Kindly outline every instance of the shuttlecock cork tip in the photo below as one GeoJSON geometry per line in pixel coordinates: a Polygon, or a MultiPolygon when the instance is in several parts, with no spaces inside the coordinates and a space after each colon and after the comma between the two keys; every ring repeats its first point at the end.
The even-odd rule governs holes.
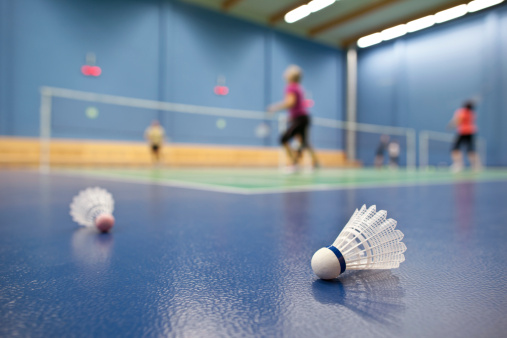
{"type": "Polygon", "coordinates": [[[111,214],[103,213],[98,216],[95,220],[95,225],[99,231],[104,232],[109,232],[112,227],[114,226],[115,220],[113,216],[111,214]]]}
{"type": "Polygon", "coordinates": [[[327,280],[333,279],[339,276],[345,269],[345,264],[344,260],[340,261],[341,260],[337,257],[341,255],[338,251],[338,256],[332,249],[338,250],[333,247],[319,249],[313,256],[311,261],[311,265],[314,272],[318,277],[322,279],[327,280]]]}

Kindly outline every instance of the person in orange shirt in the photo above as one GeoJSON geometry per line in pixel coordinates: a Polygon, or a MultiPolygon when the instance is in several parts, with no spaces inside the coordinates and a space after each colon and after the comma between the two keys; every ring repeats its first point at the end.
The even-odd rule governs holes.
{"type": "Polygon", "coordinates": [[[456,128],[458,134],[454,143],[451,154],[453,163],[450,169],[454,172],[459,172],[463,170],[464,166],[463,157],[461,151],[461,146],[465,146],[467,151],[467,155],[472,168],[477,171],[481,169],[481,164],[475,149],[474,139],[477,131],[475,120],[474,103],[470,101],[464,103],[463,107],[459,109],[455,112],[454,116],[449,125],[456,128]]]}

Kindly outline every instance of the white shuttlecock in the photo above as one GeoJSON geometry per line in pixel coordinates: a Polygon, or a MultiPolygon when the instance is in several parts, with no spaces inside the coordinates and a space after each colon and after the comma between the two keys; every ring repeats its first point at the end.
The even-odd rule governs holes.
{"type": "Polygon", "coordinates": [[[108,232],[114,225],[115,220],[112,214],[114,210],[114,201],[112,195],[104,189],[97,187],[93,188],[87,188],[74,197],[72,202],[70,205],[70,214],[75,222],[83,226],[90,227],[97,227],[102,232],[108,232]]]}
{"type": "Polygon", "coordinates": [[[320,249],[312,256],[311,265],[314,272],[320,279],[332,279],[337,277],[346,270],[385,269],[397,268],[405,259],[403,254],[406,250],[405,244],[401,242],[404,233],[395,229],[397,222],[393,219],[386,219],[387,212],[383,210],[376,212],[376,206],[371,206],[368,210],[364,204],[360,210],[356,210],[344,228],[331,246],[320,249]]]}
{"type": "Polygon", "coordinates": [[[259,138],[264,138],[270,135],[270,126],[266,123],[264,122],[260,124],[255,128],[255,135],[259,138]]]}

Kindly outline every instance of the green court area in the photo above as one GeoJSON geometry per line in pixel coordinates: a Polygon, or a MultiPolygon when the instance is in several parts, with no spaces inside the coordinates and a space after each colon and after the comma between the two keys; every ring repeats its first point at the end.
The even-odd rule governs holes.
{"type": "Polygon", "coordinates": [[[303,170],[298,173],[286,174],[276,169],[240,169],[196,168],[175,169],[169,168],[157,168],[155,169],[106,169],[64,170],[54,171],[61,174],[98,177],[115,180],[154,184],[242,194],[271,193],[290,191],[332,190],[338,189],[372,187],[412,185],[442,184],[467,181],[502,181],[507,180],[507,170],[503,169],[486,170],[480,172],[466,171],[454,174],[447,170],[419,171],[395,170],[384,169],[380,170],[372,169],[322,169],[311,172],[303,170]]]}

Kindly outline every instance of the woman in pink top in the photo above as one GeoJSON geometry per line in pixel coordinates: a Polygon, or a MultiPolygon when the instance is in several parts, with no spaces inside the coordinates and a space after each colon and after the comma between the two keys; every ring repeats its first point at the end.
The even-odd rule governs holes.
{"type": "Polygon", "coordinates": [[[462,153],[460,149],[462,145],[466,147],[468,158],[472,167],[476,170],[480,170],[481,166],[479,158],[475,150],[474,141],[474,137],[477,131],[475,121],[474,104],[470,101],[466,101],[462,108],[456,111],[453,118],[450,123],[450,125],[456,128],[458,134],[454,143],[451,154],[453,162],[451,169],[454,172],[462,171],[464,166],[462,153]]]}
{"type": "Polygon", "coordinates": [[[296,170],[299,161],[302,156],[302,150],[307,149],[311,156],[314,169],[319,167],[318,160],[313,149],[308,141],[308,129],[310,125],[310,117],[306,109],[303,91],[300,85],[302,75],[302,71],[298,66],[292,65],[287,68],[284,74],[287,84],[284,101],[271,105],[267,110],[272,113],[285,109],[289,110],[289,125],[286,131],[281,138],[281,143],[285,149],[293,165],[287,169],[292,172],[296,170]],[[300,148],[295,152],[290,146],[290,142],[296,136],[300,142],[300,148]]]}

